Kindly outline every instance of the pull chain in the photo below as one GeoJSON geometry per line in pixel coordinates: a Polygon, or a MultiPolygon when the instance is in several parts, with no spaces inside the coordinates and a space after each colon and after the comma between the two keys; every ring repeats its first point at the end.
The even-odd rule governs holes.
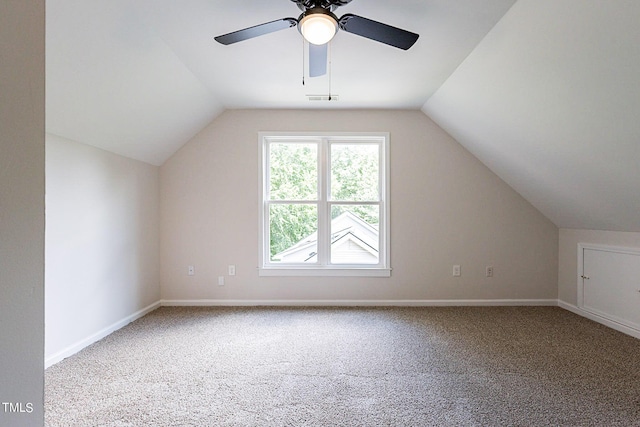
{"type": "Polygon", "coordinates": [[[328,44],[328,58],[329,56],[328,63],[328,100],[330,101],[332,100],[331,93],[331,71],[332,59],[331,61],[332,53],[332,44],[330,41],[328,44]]]}

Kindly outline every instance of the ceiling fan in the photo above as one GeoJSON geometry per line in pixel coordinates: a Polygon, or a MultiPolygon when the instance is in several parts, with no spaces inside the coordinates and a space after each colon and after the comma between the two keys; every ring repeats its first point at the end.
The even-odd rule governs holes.
{"type": "Polygon", "coordinates": [[[277,31],[297,26],[300,32],[309,43],[309,73],[310,77],[326,75],[327,57],[327,44],[333,37],[337,33],[338,29],[405,50],[409,49],[417,40],[419,35],[408,31],[353,14],[346,14],[339,18],[332,13],[336,8],[348,4],[352,0],[292,0],[303,13],[297,18],[285,18],[261,24],[215,37],[215,40],[224,45],[228,45],[277,31]]]}

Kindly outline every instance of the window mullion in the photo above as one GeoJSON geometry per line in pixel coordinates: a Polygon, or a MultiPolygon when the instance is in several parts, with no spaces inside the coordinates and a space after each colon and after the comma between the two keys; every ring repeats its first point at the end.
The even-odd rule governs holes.
{"type": "Polygon", "coordinates": [[[320,148],[318,151],[319,156],[318,179],[318,188],[319,192],[318,197],[318,260],[320,265],[325,266],[329,264],[330,238],[330,214],[328,211],[328,197],[329,187],[330,171],[329,153],[327,139],[323,138],[320,142],[320,148]]]}

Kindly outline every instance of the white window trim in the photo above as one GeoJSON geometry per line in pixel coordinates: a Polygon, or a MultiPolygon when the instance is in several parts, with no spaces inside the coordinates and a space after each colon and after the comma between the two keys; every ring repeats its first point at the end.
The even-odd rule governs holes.
{"type": "MultiPolygon", "coordinates": [[[[260,196],[259,223],[259,276],[336,276],[387,277],[391,276],[390,257],[390,203],[389,148],[390,142],[389,133],[373,132],[313,132],[259,132],[258,138],[259,152],[259,192],[260,196]],[[379,263],[371,266],[356,264],[313,265],[270,263],[269,258],[270,249],[267,234],[269,228],[267,211],[268,205],[265,201],[267,197],[267,183],[264,178],[268,160],[265,154],[265,148],[267,141],[302,141],[306,140],[330,139],[334,142],[338,140],[346,142],[381,140],[382,144],[380,160],[381,183],[380,188],[380,198],[381,202],[379,232],[381,240],[379,247],[379,263]]],[[[319,212],[318,224],[329,221],[323,213],[319,212]]],[[[319,177],[319,185],[324,186],[326,181],[319,177]]],[[[325,158],[325,154],[320,154],[320,161],[325,158]]],[[[319,232],[318,239],[322,238],[319,232]]],[[[321,169],[319,164],[319,174],[321,169]]]]}

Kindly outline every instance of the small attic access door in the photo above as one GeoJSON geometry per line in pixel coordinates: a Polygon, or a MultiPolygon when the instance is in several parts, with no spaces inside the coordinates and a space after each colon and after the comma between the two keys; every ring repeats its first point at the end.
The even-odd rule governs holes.
{"type": "Polygon", "coordinates": [[[624,326],[640,331],[640,249],[620,248],[579,244],[578,249],[578,277],[578,307],[597,316],[624,326]]]}

